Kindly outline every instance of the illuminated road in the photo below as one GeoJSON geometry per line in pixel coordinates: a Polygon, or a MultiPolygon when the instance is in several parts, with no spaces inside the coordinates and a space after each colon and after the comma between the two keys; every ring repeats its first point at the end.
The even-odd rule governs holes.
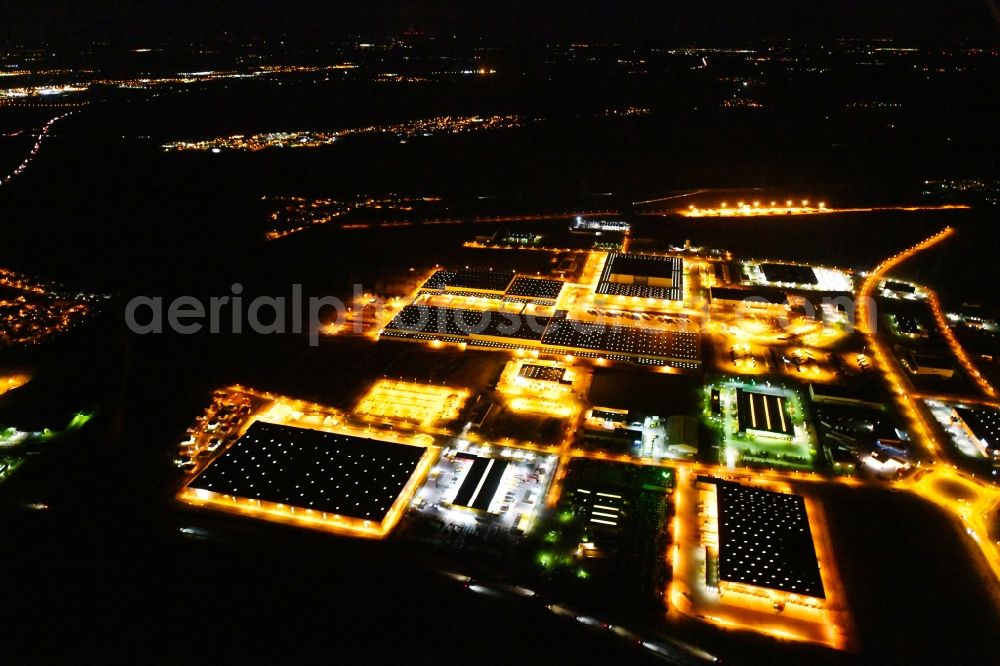
{"type": "Polygon", "coordinates": [[[933,468],[920,471],[910,478],[897,482],[897,486],[915,493],[945,509],[957,517],[965,531],[979,548],[994,577],[1000,581],[1000,548],[991,538],[990,521],[994,512],[1000,507],[1000,489],[954,468],[939,464],[933,468]]]}
{"type": "MultiPolygon", "coordinates": [[[[985,559],[996,581],[1000,581],[1000,548],[991,538],[988,515],[1000,505],[1000,489],[987,482],[958,471],[940,460],[943,446],[938,438],[933,421],[919,395],[915,393],[892,355],[873,330],[869,306],[874,302],[871,297],[876,285],[885,273],[918,252],[933,246],[952,235],[954,231],[950,226],[939,233],[885,260],[868,275],[858,295],[857,324],[859,330],[869,342],[878,368],[882,370],[903,416],[907,420],[909,433],[931,456],[931,467],[919,470],[911,478],[897,482],[899,487],[909,490],[947,510],[956,517],[985,559]]],[[[961,353],[960,358],[967,358],[952,336],[949,340],[961,353]]],[[[938,318],[939,305],[933,305],[938,318]]]]}
{"type": "MultiPolygon", "coordinates": [[[[478,224],[549,221],[560,221],[582,217],[618,216],[620,211],[612,210],[579,211],[545,214],[534,214],[476,217],[468,219],[450,218],[438,218],[419,220],[387,220],[369,223],[344,223],[334,228],[346,231],[377,229],[388,229],[421,226],[454,225],[467,223],[478,224]]],[[[266,233],[265,240],[277,240],[327,223],[331,220],[325,220],[321,222],[309,222],[293,228],[281,230],[273,230],[266,233]]],[[[471,241],[464,244],[468,247],[506,249],[504,246],[485,245],[471,241]]],[[[561,251],[557,249],[527,247],[524,249],[536,249],[550,251],[561,251]]],[[[564,251],[570,251],[569,247],[564,251]]]]}
{"type": "Polygon", "coordinates": [[[868,274],[859,290],[856,313],[856,328],[865,337],[873,354],[876,367],[882,371],[901,413],[908,423],[911,436],[934,458],[940,455],[941,445],[919,401],[914,398],[912,385],[899,367],[893,355],[876,333],[876,315],[871,308],[874,303],[873,294],[878,283],[888,271],[920,252],[935,245],[954,234],[953,228],[947,227],[936,234],[886,259],[868,274]]]}
{"type": "Polygon", "coordinates": [[[939,329],[953,353],[969,376],[981,391],[991,398],[997,398],[997,391],[983,376],[973,363],[958,341],[949,325],[941,306],[939,298],[935,292],[925,288],[931,308],[939,329]]]}
{"type": "Polygon", "coordinates": [[[55,117],[46,122],[42,127],[27,157],[10,173],[0,178],[0,186],[5,185],[25,171],[38,154],[44,141],[49,134],[52,127],[59,121],[74,113],[75,112],[71,111],[55,117]]]}
{"type": "Polygon", "coordinates": [[[908,212],[970,209],[968,205],[904,206],[890,206],[847,208],[829,208],[822,202],[814,206],[808,205],[808,201],[803,201],[801,206],[796,206],[789,200],[784,207],[773,202],[768,206],[761,206],[759,201],[749,205],[741,201],[733,208],[724,203],[716,208],[698,208],[693,206],[671,213],[659,213],[663,215],[674,214],[678,212],[685,217],[718,217],[729,218],[752,217],[773,217],[796,216],[838,213],[866,213],[882,211],[901,211],[908,212]]]}
{"type": "MultiPolygon", "coordinates": [[[[644,466],[652,466],[682,470],[687,470],[695,474],[708,475],[746,483],[758,484],[762,483],[773,484],[785,483],[784,491],[789,491],[788,483],[798,483],[805,482],[854,486],[863,485],[863,482],[853,477],[829,477],[813,472],[789,470],[767,470],[748,468],[727,468],[721,465],[702,463],[676,459],[667,459],[638,458],[628,455],[615,455],[599,452],[582,451],[575,449],[568,454],[567,459],[584,458],[609,462],[618,462],[644,466]]],[[[514,448],[519,448],[515,443],[514,448]]]]}
{"type": "Polygon", "coordinates": [[[694,191],[680,194],[633,202],[633,205],[641,205],[654,203],[688,197],[706,192],[708,190],[696,190],[694,191]]]}
{"type": "Polygon", "coordinates": [[[570,460],[578,453],[573,448],[575,434],[585,416],[582,411],[575,416],[573,425],[568,429],[557,451],[558,461],[556,473],[546,498],[546,507],[555,509],[561,495],[563,482],[567,473],[570,460]]]}

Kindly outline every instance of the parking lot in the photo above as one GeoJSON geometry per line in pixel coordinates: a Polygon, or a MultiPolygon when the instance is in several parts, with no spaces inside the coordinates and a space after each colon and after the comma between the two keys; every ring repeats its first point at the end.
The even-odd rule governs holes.
{"type": "MultiPolygon", "coordinates": [[[[430,524],[435,541],[461,548],[469,542],[508,541],[519,537],[528,531],[542,505],[556,465],[557,457],[516,449],[478,446],[459,440],[455,445],[445,448],[422,488],[417,493],[412,502],[414,512],[430,524]],[[456,501],[468,475],[475,473],[472,468],[476,458],[505,463],[502,476],[492,497],[483,497],[474,503],[482,508],[460,506],[456,501]]],[[[474,484],[479,494],[483,492],[483,484],[474,484]]]]}

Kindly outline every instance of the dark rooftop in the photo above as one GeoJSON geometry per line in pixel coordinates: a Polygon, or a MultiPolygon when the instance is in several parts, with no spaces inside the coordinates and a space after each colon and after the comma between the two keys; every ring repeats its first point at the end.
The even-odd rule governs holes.
{"type": "Polygon", "coordinates": [[[909,284],[888,280],[884,282],[883,288],[887,290],[903,293],[915,293],[915,287],[909,284]]]}
{"type": "Polygon", "coordinates": [[[189,487],[249,499],[256,499],[366,520],[382,521],[412,475],[426,448],[287,426],[257,421],[251,425],[244,435],[190,483],[189,487]]]}
{"type": "Polygon", "coordinates": [[[985,444],[987,449],[993,451],[1000,451],[1000,411],[993,409],[973,408],[971,409],[960,409],[956,410],[959,415],[976,437],[985,444]]]}
{"type": "Polygon", "coordinates": [[[787,401],[785,397],[747,391],[737,388],[738,419],[740,431],[754,430],[788,436],[792,435],[793,429],[787,406],[787,401]]]}
{"type": "Polygon", "coordinates": [[[409,305],[400,310],[386,328],[392,330],[430,335],[438,334],[456,337],[469,337],[475,335],[510,338],[514,340],[539,340],[550,318],[520,315],[515,313],[477,310],[420,305],[409,305]]]}
{"type": "Polygon", "coordinates": [[[787,264],[767,263],[762,263],[759,266],[766,279],[770,282],[790,283],[808,285],[814,285],[818,284],[818,280],[814,271],[811,267],[805,266],[787,264]]]}
{"type": "Polygon", "coordinates": [[[510,271],[466,270],[456,272],[447,282],[446,288],[450,290],[458,289],[495,291],[496,292],[504,292],[513,280],[514,273],[510,271]]]}
{"type": "Polygon", "coordinates": [[[506,291],[507,296],[515,296],[535,298],[549,299],[553,300],[557,298],[565,282],[557,280],[542,279],[523,277],[517,277],[506,291]]]}
{"type": "Polygon", "coordinates": [[[504,292],[513,279],[514,275],[513,271],[474,270],[454,271],[440,270],[436,272],[424,283],[423,288],[429,290],[438,290],[442,289],[504,292]]]}
{"type": "Polygon", "coordinates": [[[748,299],[752,299],[759,302],[766,302],[778,304],[782,304],[787,302],[787,294],[782,290],[777,288],[762,286],[756,286],[743,289],[724,287],[710,287],[710,298],[712,301],[719,300],[742,301],[748,299]]]}
{"type": "Polygon", "coordinates": [[[664,331],[639,327],[595,324],[561,318],[553,318],[542,339],[543,345],[603,351],[609,353],[660,359],[672,359],[697,363],[700,359],[700,334],[695,332],[684,332],[664,331]]]}
{"type": "Polygon", "coordinates": [[[488,510],[508,464],[505,460],[481,457],[475,457],[472,462],[452,504],[482,511],[488,510]]]}
{"type": "Polygon", "coordinates": [[[821,598],[826,598],[804,501],[801,496],[754,488],[735,483],[712,479],[717,488],[719,527],[719,579],[821,598]]]}
{"type": "Polygon", "coordinates": [[[676,257],[668,257],[649,255],[612,253],[606,262],[612,274],[667,278],[675,278],[682,268],[682,260],[676,257]]]}
{"type": "Polygon", "coordinates": [[[871,382],[858,382],[850,385],[815,383],[810,384],[810,393],[814,400],[834,399],[847,400],[852,400],[865,403],[880,404],[884,401],[884,395],[879,386],[871,382]]]}

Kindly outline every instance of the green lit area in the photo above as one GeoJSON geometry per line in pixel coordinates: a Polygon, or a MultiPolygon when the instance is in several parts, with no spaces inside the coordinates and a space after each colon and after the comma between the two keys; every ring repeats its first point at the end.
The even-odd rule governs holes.
{"type": "Polygon", "coordinates": [[[9,449],[35,442],[46,443],[65,433],[80,430],[93,418],[94,414],[86,412],[79,412],[74,414],[64,428],[60,430],[45,427],[38,430],[26,430],[13,426],[0,426],[0,447],[9,449]]]}
{"type": "Polygon", "coordinates": [[[706,423],[718,433],[720,445],[720,463],[731,469],[736,467],[775,468],[813,471],[818,461],[816,435],[808,421],[801,396],[797,390],[773,382],[750,379],[727,378],[710,383],[706,386],[704,416],[706,423]],[[753,394],[760,394],[783,400],[789,420],[790,433],[768,432],[762,429],[747,428],[745,423],[741,424],[738,395],[740,390],[753,394]]]}
{"type": "Polygon", "coordinates": [[[89,422],[93,416],[93,414],[81,412],[76,414],[75,414],[67,426],[66,430],[75,430],[81,428],[89,422]]]}
{"type": "Polygon", "coordinates": [[[24,458],[9,456],[0,456],[0,483],[2,483],[14,473],[24,462],[24,458]]]}
{"type": "Polygon", "coordinates": [[[587,594],[600,596],[625,594],[631,598],[654,599],[665,587],[668,577],[660,555],[668,548],[669,536],[666,528],[672,509],[670,495],[675,483],[675,469],[587,459],[572,460],[563,486],[564,490],[556,510],[539,523],[530,544],[533,561],[540,575],[567,590],[588,590],[587,594]]]}

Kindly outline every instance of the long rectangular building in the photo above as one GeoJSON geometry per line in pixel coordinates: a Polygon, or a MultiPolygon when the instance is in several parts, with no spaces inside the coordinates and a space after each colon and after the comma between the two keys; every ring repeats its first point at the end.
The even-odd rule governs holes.
{"type": "Polygon", "coordinates": [[[489,349],[538,349],[541,353],[567,354],[644,364],[659,364],[695,370],[700,364],[701,350],[701,336],[699,332],[685,331],[669,331],[633,326],[600,324],[568,319],[566,311],[558,311],[552,318],[508,312],[485,311],[422,305],[407,305],[399,312],[380,334],[385,337],[458,343],[489,349]]]}
{"type": "Polygon", "coordinates": [[[422,288],[426,290],[445,290],[451,292],[491,293],[499,295],[504,293],[511,284],[514,278],[514,271],[471,270],[456,271],[438,270],[424,284],[422,288]]]}
{"type": "Polygon", "coordinates": [[[746,288],[720,287],[711,287],[709,291],[710,299],[713,305],[730,306],[738,306],[751,309],[767,309],[773,307],[784,307],[788,305],[788,296],[784,290],[777,288],[765,286],[754,285],[746,288]]]}
{"type": "Polygon", "coordinates": [[[737,411],[739,428],[740,432],[756,432],[771,436],[791,437],[793,433],[793,428],[787,405],[787,399],[783,396],[772,395],[737,389],[737,411]]]}
{"type": "Polygon", "coordinates": [[[471,458],[472,462],[458,491],[452,503],[454,505],[484,512],[488,511],[505,473],[508,464],[506,460],[458,454],[458,457],[464,457],[471,458]]]}
{"type": "Polygon", "coordinates": [[[677,367],[696,368],[700,363],[701,333],[688,331],[666,331],[636,326],[624,326],[601,324],[594,324],[568,319],[556,312],[542,338],[542,346],[555,348],[564,353],[587,353],[603,355],[613,360],[661,361],[677,367]]]}
{"type": "Polygon", "coordinates": [[[759,267],[766,280],[771,283],[778,283],[804,285],[818,285],[818,280],[815,272],[812,267],[800,265],[775,263],[761,263],[759,267]]]}
{"type": "Polygon", "coordinates": [[[445,341],[493,340],[511,342],[540,341],[549,321],[548,317],[525,315],[509,312],[485,311],[422,305],[408,305],[401,310],[386,327],[383,335],[402,337],[415,337],[419,339],[441,339],[445,341]]]}

